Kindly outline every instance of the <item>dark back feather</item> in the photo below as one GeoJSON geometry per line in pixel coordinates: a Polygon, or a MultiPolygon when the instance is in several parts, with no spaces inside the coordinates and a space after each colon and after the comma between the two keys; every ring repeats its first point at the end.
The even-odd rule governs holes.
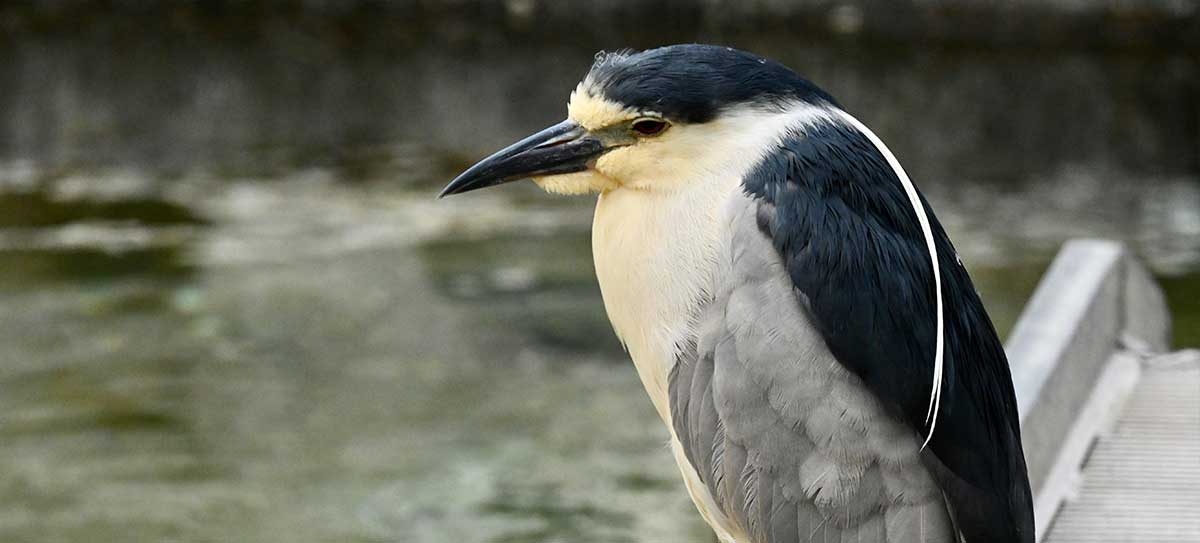
{"type": "MultiPolygon", "coordinates": [[[[772,205],[776,213],[759,217],[760,228],[772,238],[809,315],[835,357],[901,418],[923,434],[932,384],[936,326],[934,288],[929,255],[917,217],[895,172],[867,136],[848,124],[832,120],[789,135],[745,178],[744,191],[772,205]]],[[[954,521],[969,542],[1033,542],[1032,498],[1028,484],[1010,371],[1003,347],[971,281],[946,233],[922,196],[939,255],[945,313],[945,349],[941,407],[925,461],[936,474],[953,510],[954,521]]]]}

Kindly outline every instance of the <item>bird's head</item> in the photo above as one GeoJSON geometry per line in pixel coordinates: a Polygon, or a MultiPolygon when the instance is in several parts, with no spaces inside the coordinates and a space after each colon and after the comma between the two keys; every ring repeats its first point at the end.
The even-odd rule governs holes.
{"type": "Polygon", "coordinates": [[[678,45],[638,52],[599,53],[589,72],[570,95],[567,119],[532,135],[484,159],[454,179],[440,194],[445,196],[529,178],[547,191],[568,194],[604,192],[620,188],[669,191],[699,176],[718,174],[732,162],[758,154],[771,138],[777,137],[781,122],[773,122],[797,104],[825,107],[837,107],[831,97],[781,64],[744,51],[711,45],[678,45]]]}

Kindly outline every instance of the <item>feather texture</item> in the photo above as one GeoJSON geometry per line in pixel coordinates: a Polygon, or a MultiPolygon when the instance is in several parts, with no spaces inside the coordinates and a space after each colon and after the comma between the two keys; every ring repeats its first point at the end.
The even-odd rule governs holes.
{"type": "MultiPolygon", "coordinates": [[[[860,124],[834,119],[792,130],[743,181],[746,192],[758,203],[757,219],[760,232],[770,239],[811,322],[838,363],[860,380],[888,411],[914,429],[924,428],[934,391],[928,377],[936,374],[938,313],[933,271],[923,229],[897,172],[860,124]]],[[[929,447],[923,458],[953,506],[955,522],[969,542],[1032,542],[1032,507],[1009,368],[1002,346],[967,273],[934,213],[921,197],[936,248],[945,301],[945,350],[940,382],[939,433],[925,436],[929,447]]]]}
{"type": "Polygon", "coordinates": [[[686,345],[669,379],[673,427],[689,461],[732,526],[730,532],[747,534],[748,543],[785,543],[814,541],[915,542],[933,543],[954,541],[948,510],[931,472],[920,460],[918,434],[888,411],[857,377],[835,359],[797,301],[785,265],[755,219],[762,204],[743,195],[731,199],[728,217],[730,237],[717,262],[715,294],[699,313],[696,339],[686,345]]]}

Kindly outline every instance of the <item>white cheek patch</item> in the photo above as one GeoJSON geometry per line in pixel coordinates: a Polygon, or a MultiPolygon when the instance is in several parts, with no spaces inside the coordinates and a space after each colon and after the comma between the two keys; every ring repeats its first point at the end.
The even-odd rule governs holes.
{"type": "Polygon", "coordinates": [[[661,192],[675,191],[710,178],[740,181],[790,129],[805,126],[830,117],[831,113],[823,108],[801,103],[793,106],[782,113],[772,109],[749,107],[725,111],[721,116],[703,124],[676,124],[667,129],[662,135],[643,139],[638,144],[611,151],[596,162],[596,170],[619,181],[624,187],[661,192]]]}
{"type": "Polygon", "coordinates": [[[623,147],[608,152],[596,161],[595,169],[608,177],[629,181],[638,170],[646,166],[646,153],[639,153],[640,149],[633,147],[623,147]]]}

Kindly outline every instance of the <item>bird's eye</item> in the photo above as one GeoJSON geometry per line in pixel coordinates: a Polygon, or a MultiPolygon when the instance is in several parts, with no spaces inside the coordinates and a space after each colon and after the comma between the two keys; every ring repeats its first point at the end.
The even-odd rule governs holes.
{"type": "Polygon", "coordinates": [[[657,119],[639,119],[633,123],[631,127],[634,132],[641,136],[655,136],[660,134],[668,128],[669,124],[665,121],[657,119]]]}

